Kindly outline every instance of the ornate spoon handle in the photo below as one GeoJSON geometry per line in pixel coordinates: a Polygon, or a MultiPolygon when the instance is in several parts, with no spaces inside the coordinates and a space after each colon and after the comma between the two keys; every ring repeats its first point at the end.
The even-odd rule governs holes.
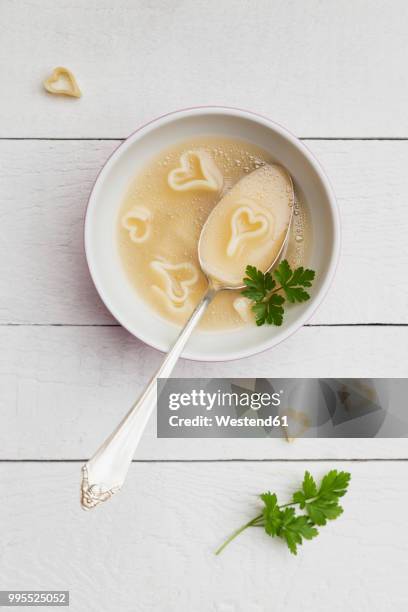
{"type": "Polygon", "coordinates": [[[117,427],[96,452],[82,468],[81,497],[81,504],[84,509],[90,509],[107,500],[120,489],[124,482],[130,465],[141,437],[156,403],[156,382],[158,378],[165,378],[169,377],[188,339],[216,293],[216,289],[210,288],[194,311],[158,370],[149,383],[141,396],[133,405],[130,410],[117,427]]]}

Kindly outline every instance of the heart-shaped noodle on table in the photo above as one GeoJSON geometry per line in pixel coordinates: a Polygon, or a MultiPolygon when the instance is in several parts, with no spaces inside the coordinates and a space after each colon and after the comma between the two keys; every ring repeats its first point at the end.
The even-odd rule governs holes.
{"type": "Polygon", "coordinates": [[[208,191],[221,191],[223,184],[223,176],[212,158],[205,150],[192,150],[182,154],[180,157],[180,166],[169,172],[168,177],[168,185],[175,191],[203,190],[208,191]]]}
{"type": "Polygon", "coordinates": [[[64,67],[60,66],[55,68],[52,73],[43,83],[45,89],[48,92],[55,95],[61,95],[78,98],[81,97],[82,93],[72,72],[64,67]]]}

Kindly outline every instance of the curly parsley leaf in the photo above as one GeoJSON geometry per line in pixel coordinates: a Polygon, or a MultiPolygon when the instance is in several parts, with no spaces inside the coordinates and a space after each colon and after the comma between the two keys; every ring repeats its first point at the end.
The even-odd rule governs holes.
{"type": "Polygon", "coordinates": [[[293,503],[298,504],[301,509],[305,509],[308,515],[313,522],[318,525],[325,525],[328,520],[333,520],[342,514],[343,510],[339,503],[339,498],[346,494],[350,478],[350,474],[346,472],[339,472],[336,470],[331,470],[323,479],[318,489],[310,473],[306,472],[301,489],[293,494],[293,503]]]}
{"type": "Polygon", "coordinates": [[[266,324],[278,326],[282,325],[284,314],[284,304],[286,299],[292,303],[300,303],[309,300],[310,296],[303,287],[310,287],[315,276],[315,271],[301,267],[292,270],[287,260],[283,260],[273,273],[275,280],[270,272],[264,274],[255,267],[248,265],[246,269],[246,275],[243,281],[246,287],[242,292],[243,296],[253,302],[251,308],[254,313],[257,326],[266,324]]]}
{"type": "Polygon", "coordinates": [[[336,470],[331,470],[323,479],[319,491],[320,495],[323,496],[341,497],[346,494],[349,483],[351,477],[349,473],[345,472],[339,472],[336,470]]]}
{"type": "Polygon", "coordinates": [[[277,498],[276,494],[275,495],[269,492],[262,494],[260,496],[265,505],[263,512],[264,527],[267,534],[273,537],[277,535],[279,530],[281,527],[281,516],[282,512],[279,507],[277,502],[277,498]]]}
{"type": "Polygon", "coordinates": [[[283,510],[278,506],[276,494],[266,493],[260,496],[265,505],[263,512],[263,524],[265,531],[269,536],[273,537],[277,536],[285,540],[290,550],[293,554],[297,554],[297,545],[303,544],[303,538],[310,539],[318,535],[318,531],[313,525],[310,519],[304,515],[296,516],[295,508],[291,507],[287,507],[283,510]]]}
{"type": "Polygon", "coordinates": [[[303,538],[309,540],[310,540],[318,535],[318,530],[314,527],[312,522],[307,517],[302,515],[296,517],[294,508],[286,508],[284,512],[283,523],[280,537],[283,537],[286,542],[291,553],[295,555],[297,554],[297,546],[303,544],[303,538]]]}
{"type": "Polygon", "coordinates": [[[294,504],[299,504],[301,509],[305,509],[304,508],[306,504],[306,500],[316,497],[318,489],[316,484],[313,478],[310,473],[306,470],[304,477],[302,485],[302,489],[294,493],[292,498],[294,504]]]}
{"type": "Polygon", "coordinates": [[[338,503],[339,498],[345,495],[351,478],[350,473],[333,470],[324,476],[319,487],[310,473],[306,472],[300,489],[293,494],[292,501],[287,504],[279,505],[276,493],[267,492],[259,495],[264,505],[262,512],[231,535],[215,553],[218,554],[235,538],[249,527],[263,527],[267,535],[273,538],[278,537],[285,541],[291,553],[296,555],[298,546],[303,544],[303,540],[310,540],[317,536],[319,532],[316,526],[324,526],[328,520],[333,520],[342,514],[343,510],[338,503]],[[305,511],[305,514],[296,514],[296,506],[305,511]]]}
{"type": "Polygon", "coordinates": [[[310,296],[304,289],[304,287],[311,287],[316,274],[313,270],[300,267],[292,271],[292,270],[287,260],[283,260],[274,271],[274,276],[280,284],[288,301],[292,303],[300,303],[308,300],[310,296]]]}
{"type": "Polygon", "coordinates": [[[255,315],[257,327],[266,323],[278,326],[282,325],[284,312],[282,305],[285,301],[283,297],[277,294],[273,294],[267,302],[256,302],[251,308],[255,315]]]}
{"type": "Polygon", "coordinates": [[[270,273],[265,274],[258,270],[253,266],[248,265],[246,269],[246,276],[243,280],[247,288],[242,291],[242,295],[253,301],[257,302],[264,299],[269,291],[273,290],[277,283],[273,279],[270,273]]]}

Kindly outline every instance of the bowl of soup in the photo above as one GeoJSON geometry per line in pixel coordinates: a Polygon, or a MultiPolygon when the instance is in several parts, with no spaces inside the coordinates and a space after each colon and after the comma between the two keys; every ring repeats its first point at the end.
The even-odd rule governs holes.
{"type": "Polygon", "coordinates": [[[205,361],[229,360],[249,356],[272,347],[290,335],[306,322],[322,300],[333,278],[339,254],[339,217],[334,195],[322,168],[304,144],[284,128],[266,118],[247,111],[221,107],[201,107],[174,112],[148,123],[135,132],[118,147],[103,167],[90,194],[85,223],[85,249],[90,272],[98,293],[113,316],[133,335],[160,351],[167,351],[206,290],[207,280],[200,267],[197,249],[201,231],[210,213],[221,199],[244,183],[247,191],[240,195],[239,208],[231,211],[231,219],[217,226],[223,237],[213,244],[225,244],[225,252],[216,253],[211,245],[212,235],[207,236],[213,267],[221,274],[227,262],[243,253],[242,244],[245,240],[256,249],[268,245],[269,234],[280,215],[270,216],[254,207],[250,181],[239,180],[268,168],[283,191],[290,185],[293,210],[284,256],[293,268],[301,266],[315,269],[316,277],[308,302],[287,306],[283,326],[256,326],[250,303],[238,289],[219,292],[187,344],[182,357],[205,361]]]}

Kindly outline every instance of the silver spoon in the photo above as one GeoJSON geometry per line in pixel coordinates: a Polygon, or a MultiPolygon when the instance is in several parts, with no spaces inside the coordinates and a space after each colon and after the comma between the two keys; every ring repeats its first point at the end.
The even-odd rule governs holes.
{"type": "MultiPolygon", "coordinates": [[[[242,289],[244,285],[239,286],[222,284],[209,273],[202,258],[202,237],[213,213],[211,213],[202,229],[198,246],[198,255],[201,268],[208,280],[208,289],[181,331],[174,344],[166,356],[162,364],[148,384],[145,390],[116,428],[95,453],[82,468],[81,497],[81,504],[84,509],[90,509],[107,500],[122,487],[139,442],[153,410],[156,404],[156,383],[158,378],[168,378],[180,356],[190,336],[216,294],[222,290],[233,290],[242,289]]],[[[290,229],[293,212],[293,187],[288,174],[291,192],[289,199],[292,204],[288,218],[288,222],[279,251],[269,266],[268,271],[279,261],[285,249],[290,229]]],[[[241,179],[240,184],[248,178],[249,175],[241,179]]],[[[217,209],[222,200],[213,210],[217,209]]]]}

